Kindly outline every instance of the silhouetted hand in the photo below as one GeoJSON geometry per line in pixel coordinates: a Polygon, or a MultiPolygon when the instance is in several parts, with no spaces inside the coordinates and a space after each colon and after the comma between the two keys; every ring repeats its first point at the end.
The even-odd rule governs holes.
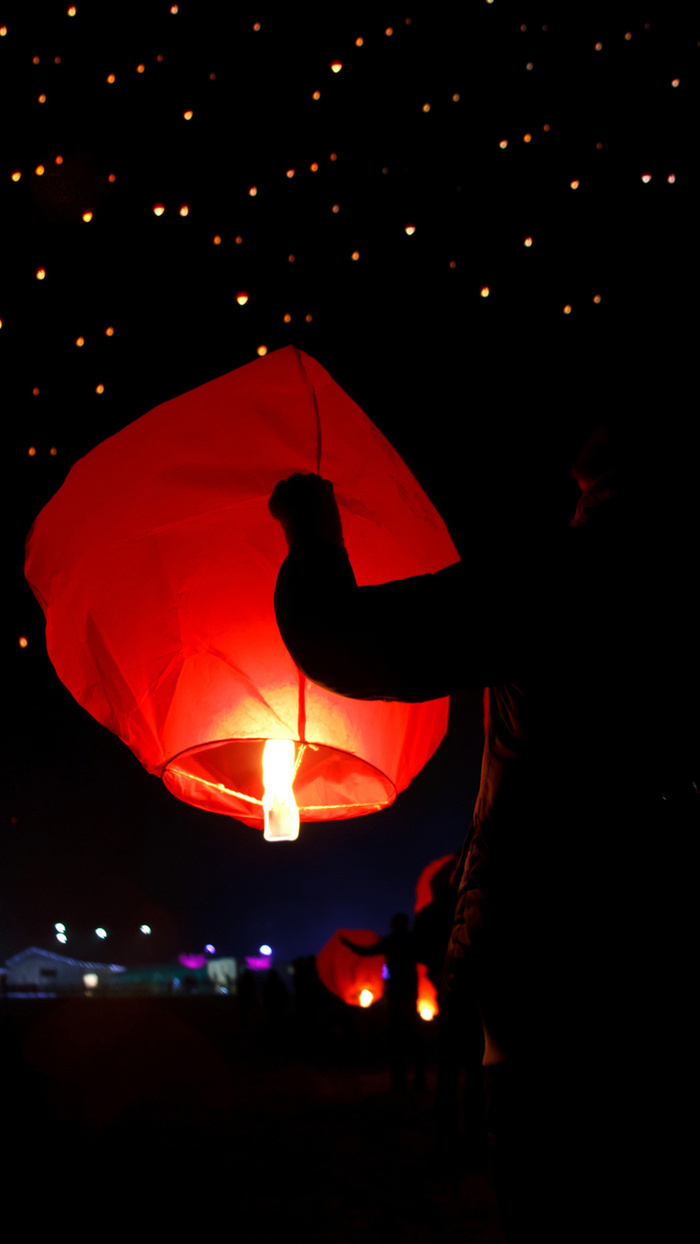
{"type": "Polygon", "coordinates": [[[278,483],[272,493],[268,505],[270,515],[281,523],[289,548],[293,543],[306,539],[318,539],[344,547],[342,525],[332,483],[316,474],[296,474],[278,483]]]}

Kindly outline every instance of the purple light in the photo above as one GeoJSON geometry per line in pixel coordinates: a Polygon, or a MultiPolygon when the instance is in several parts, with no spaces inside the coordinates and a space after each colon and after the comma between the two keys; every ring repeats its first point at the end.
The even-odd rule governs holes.
{"type": "Polygon", "coordinates": [[[205,952],[209,954],[214,954],[215,952],[215,948],[212,944],[207,944],[205,947],[205,952]]]}
{"type": "Polygon", "coordinates": [[[194,970],[204,967],[206,963],[206,959],[205,955],[184,954],[178,956],[178,961],[186,968],[194,970]]]}
{"type": "Polygon", "coordinates": [[[270,966],[270,961],[269,957],[246,957],[245,961],[248,968],[254,971],[261,970],[267,970],[270,966]]]}
{"type": "Polygon", "coordinates": [[[382,966],[381,974],[384,981],[390,979],[390,975],[389,970],[385,962],[382,966]]]}

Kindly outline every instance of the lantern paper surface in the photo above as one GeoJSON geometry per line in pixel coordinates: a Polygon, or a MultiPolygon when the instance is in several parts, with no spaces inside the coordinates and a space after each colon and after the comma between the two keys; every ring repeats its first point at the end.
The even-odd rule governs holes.
{"type": "Polygon", "coordinates": [[[26,576],[45,613],[48,654],[59,676],[78,702],[127,744],[149,772],[162,778],[169,790],[185,802],[263,828],[262,753],[266,740],[293,740],[295,748],[294,792],[302,821],[342,819],[374,811],[391,804],[432,755],[446,731],[448,699],[419,704],[364,702],[338,697],[304,680],[284,647],[275,622],[273,596],[276,577],[287,551],[281,526],[271,518],[266,505],[276,483],[295,472],[317,472],[333,482],[343,522],[348,552],[360,586],[436,571],[459,559],[446,527],[411,473],[374,425],[315,360],[290,345],[160,405],[96,447],[73,466],[59,491],[39,514],[27,539],[26,576]]]}
{"type": "Polygon", "coordinates": [[[383,996],[384,984],[382,972],[385,962],[383,955],[363,957],[356,954],[339,940],[344,936],[358,945],[368,946],[373,945],[381,940],[377,934],[368,930],[338,929],[315,958],[319,978],[330,991],[350,1005],[362,1005],[360,998],[364,990],[372,995],[371,1001],[376,1001],[383,996]]]}

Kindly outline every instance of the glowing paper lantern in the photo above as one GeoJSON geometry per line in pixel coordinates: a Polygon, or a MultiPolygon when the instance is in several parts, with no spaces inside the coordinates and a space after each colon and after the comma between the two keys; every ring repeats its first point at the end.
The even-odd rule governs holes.
{"type": "Polygon", "coordinates": [[[358,945],[371,946],[380,940],[377,934],[368,930],[338,929],[316,956],[316,966],[319,978],[330,991],[350,1005],[365,1006],[383,997],[384,985],[382,972],[385,962],[383,955],[364,957],[356,954],[341,942],[342,935],[358,945]],[[371,994],[369,1001],[363,996],[363,992],[371,994]]]}
{"type": "Polygon", "coordinates": [[[448,885],[451,880],[459,859],[459,853],[451,853],[435,860],[428,864],[419,877],[416,887],[416,900],[414,908],[415,914],[434,901],[435,897],[433,886],[443,878],[448,885]]]}
{"type": "Polygon", "coordinates": [[[417,1010],[422,1019],[429,1021],[438,1013],[437,991],[427,976],[427,967],[423,964],[418,964],[418,987],[417,1010]]]}
{"type": "MultiPolygon", "coordinates": [[[[442,885],[447,886],[451,882],[461,854],[457,852],[438,858],[426,866],[421,873],[416,886],[416,898],[414,910],[416,915],[431,904],[436,901],[436,889],[442,885]]],[[[429,1020],[439,1013],[439,1009],[436,989],[427,975],[426,964],[418,963],[418,993],[417,1008],[421,1018],[429,1020]]]]}
{"type": "Polygon", "coordinates": [[[327,821],[365,814],[390,805],[432,755],[446,731],[448,699],[419,704],[354,701],[323,691],[300,676],[279,635],[272,606],[276,576],[287,551],[282,530],[266,507],[275,483],[295,472],[320,472],[334,483],[350,557],[360,585],[437,571],[459,559],[445,525],[405,465],[372,423],[317,362],[290,345],[162,404],[99,445],[73,466],[62,487],[37,517],[27,540],[26,576],[45,613],[48,652],[55,669],[76,700],[131,748],[143,765],[183,801],[264,829],[267,837],[296,837],[299,820],[327,821]],[[293,748],[280,787],[263,787],[263,754],[267,741],[293,748]]]}

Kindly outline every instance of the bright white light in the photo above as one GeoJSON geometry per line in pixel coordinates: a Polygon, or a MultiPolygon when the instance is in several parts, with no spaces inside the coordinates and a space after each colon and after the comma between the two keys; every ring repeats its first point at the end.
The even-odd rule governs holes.
{"type": "Polygon", "coordinates": [[[103,939],[107,937],[107,933],[105,929],[101,927],[95,929],[95,933],[99,938],[103,939]]]}
{"type": "Polygon", "coordinates": [[[99,982],[97,974],[88,972],[83,975],[83,982],[86,989],[93,989],[97,987],[99,982]]]}
{"type": "Polygon", "coordinates": [[[207,944],[205,947],[205,953],[214,954],[215,952],[215,947],[211,944],[207,944]]]}
{"type": "Polygon", "coordinates": [[[361,991],[359,998],[359,1003],[361,1007],[365,1008],[370,1006],[373,1000],[373,995],[371,991],[367,989],[361,991]]]}
{"type": "Polygon", "coordinates": [[[295,745],[293,740],[267,740],[263,752],[263,774],[264,794],[263,798],[264,820],[264,838],[269,841],[278,840],[293,840],[298,838],[300,821],[299,813],[292,788],[292,782],[294,777],[295,745]]]}
{"type": "Polygon", "coordinates": [[[151,932],[151,927],[145,924],[144,924],[140,926],[140,931],[144,934],[150,934],[151,932]]]}
{"type": "Polygon", "coordinates": [[[264,944],[259,947],[259,952],[260,954],[268,956],[272,954],[272,950],[270,946],[266,944],[264,944]]]}
{"type": "Polygon", "coordinates": [[[65,925],[62,923],[56,923],[54,926],[55,930],[60,933],[65,933],[66,929],[65,925]]]}
{"type": "Polygon", "coordinates": [[[63,933],[57,933],[56,937],[59,942],[63,944],[67,943],[67,936],[63,933]]]}

